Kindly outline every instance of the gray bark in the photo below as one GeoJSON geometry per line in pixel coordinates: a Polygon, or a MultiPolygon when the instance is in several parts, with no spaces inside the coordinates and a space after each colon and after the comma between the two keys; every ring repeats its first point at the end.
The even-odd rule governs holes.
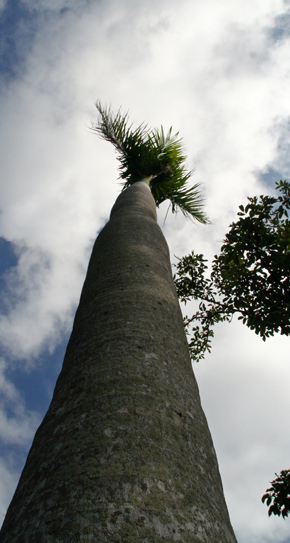
{"type": "Polygon", "coordinates": [[[229,519],[215,452],[206,420],[202,409],[197,385],[192,371],[180,308],[172,278],[168,247],[156,220],[155,204],[149,188],[141,181],[120,194],[113,208],[110,219],[95,242],[66,354],[50,407],[36,434],[17,488],[4,522],[0,538],[2,543],[100,542],[105,543],[171,543],[177,541],[187,543],[232,543],[236,541],[229,519]]]}

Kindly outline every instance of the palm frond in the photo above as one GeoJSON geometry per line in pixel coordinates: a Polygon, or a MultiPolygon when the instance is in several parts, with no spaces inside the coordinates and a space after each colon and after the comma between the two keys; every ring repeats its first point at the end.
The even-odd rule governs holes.
{"type": "Polygon", "coordinates": [[[110,108],[103,108],[100,102],[96,102],[96,106],[100,116],[98,123],[91,127],[101,138],[112,143],[117,152],[120,163],[119,171],[123,186],[123,190],[132,184],[145,178],[150,178],[150,187],[157,206],[166,200],[170,200],[172,212],[175,213],[180,209],[186,217],[190,217],[202,223],[207,223],[208,219],[203,211],[203,200],[198,189],[199,183],[190,188],[188,181],[193,172],[187,171],[185,165],[186,157],[183,151],[182,141],[177,133],[172,136],[172,127],[166,135],[163,128],[157,129],[150,129],[143,123],[134,130],[129,122],[129,113],[122,113],[120,108],[116,114],[110,108]]]}

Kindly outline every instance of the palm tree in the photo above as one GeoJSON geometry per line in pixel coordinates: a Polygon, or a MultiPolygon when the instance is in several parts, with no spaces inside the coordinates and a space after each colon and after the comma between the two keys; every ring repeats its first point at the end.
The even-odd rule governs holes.
{"type": "Polygon", "coordinates": [[[178,208],[202,222],[206,222],[196,188],[188,188],[180,141],[170,133],[165,137],[163,131],[149,131],[143,126],[134,131],[127,124],[127,116],[114,115],[97,104],[101,120],[94,129],[115,145],[121,160],[121,178],[125,180],[125,189],[117,199],[108,222],[96,239],[62,368],[49,409],[37,432],[13,499],[8,510],[1,533],[1,543],[89,543],[172,543],[176,541],[194,543],[232,543],[236,541],[229,519],[213,444],[200,401],[198,389],[191,366],[181,313],[172,277],[168,246],[156,220],[156,206],[169,197],[174,211],[178,208]]]}
{"type": "Polygon", "coordinates": [[[149,185],[157,206],[169,198],[173,213],[180,209],[185,216],[189,216],[202,223],[209,222],[202,210],[203,202],[198,190],[199,184],[196,184],[192,187],[188,187],[188,180],[193,172],[187,172],[184,165],[185,159],[179,134],[172,135],[172,127],[166,136],[162,126],[160,130],[154,129],[149,130],[146,125],[142,124],[136,129],[132,131],[132,125],[128,126],[128,113],[124,114],[120,110],[115,114],[108,108],[103,108],[99,101],[96,106],[100,114],[100,119],[96,125],[92,125],[92,129],[104,139],[113,144],[119,156],[120,164],[120,177],[123,181],[123,190],[141,180],[149,185]]]}

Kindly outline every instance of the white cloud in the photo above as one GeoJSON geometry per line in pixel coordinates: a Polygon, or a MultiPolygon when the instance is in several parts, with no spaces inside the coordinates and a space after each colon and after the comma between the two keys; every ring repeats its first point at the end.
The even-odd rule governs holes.
{"type": "Polygon", "coordinates": [[[19,473],[11,468],[11,465],[0,458],[0,478],[1,482],[0,491],[0,512],[1,510],[0,524],[2,525],[7,509],[14,492],[19,479],[19,473]]]}
{"type": "Polygon", "coordinates": [[[27,409],[24,401],[19,392],[7,376],[7,365],[4,360],[0,357],[0,439],[1,443],[0,468],[0,524],[2,524],[3,519],[19,479],[20,474],[19,463],[19,458],[23,459],[34,436],[35,432],[41,421],[38,413],[27,409]],[[10,452],[4,454],[7,446],[10,452]]]}
{"type": "Polygon", "coordinates": [[[288,338],[276,336],[264,342],[252,332],[236,320],[234,323],[217,326],[212,352],[205,361],[194,366],[194,370],[200,386],[202,403],[212,432],[222,475],[227,501],[231,504],[230,513],[239,543],[254,542],[283,541],[287,534],[287,525],[276,518],[267,519],[267,507],[261,503],[261,498],[276,473],[289,467],[289,455],[290,439],[285,414],[289,412],[290,402],[288,391],[289,373],[288,338]]]}
{"type": "Polygon", "coordinates": [[[6,365],[3,359],[0,359],[0,440],[6,445],[18,445],[26,447],[30,442],[40,421],[37,414],[33,412],[29,412],[25,409],[25,405],[19,393],[11,381],[6,377],[5,373],[6,365]]]}

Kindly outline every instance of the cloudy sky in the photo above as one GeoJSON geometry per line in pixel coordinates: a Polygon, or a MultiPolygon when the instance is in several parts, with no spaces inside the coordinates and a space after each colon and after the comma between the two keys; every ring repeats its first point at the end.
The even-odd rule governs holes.
{"type": "MultiPolygon", "coordinates": [[[[195,168],[194,182],[201,182],[211,226],[195,226],[180,215],[164,220],[167,204],[159,209],[159,222],[169,243],[172,257],[185,255],[194,249],[210,259],[218,251],[229,224],[235,219],[238,208],[250,196],[274,192],[275,182],[290,177],[290,0],[59,0],[0,0],[0,129],[1,175],[0,224],[0,440],[0,514],[2,520],[15,488],[35,431],[48,407],[72,324],[94,238],[107,219],[120,187],[117,182],[117,164],[113,148],[90,132],[89,126],[97,117],[94,105],[97,99],[130,112],[132,120],[179,131],[187,151],[189,168],[195,168]]],[[[217,326],[212,352],[194,368],[200,387],[202,402],[214,439],[230,515],[239,543],[290,543],[290,520],[269,518],[260,498],[277,472],[289,467],[290,436],[289,417],[290,401],[289,386],[290,374],[289,339],[277,336],[264,342],[239,322],[217,326]]]]}

